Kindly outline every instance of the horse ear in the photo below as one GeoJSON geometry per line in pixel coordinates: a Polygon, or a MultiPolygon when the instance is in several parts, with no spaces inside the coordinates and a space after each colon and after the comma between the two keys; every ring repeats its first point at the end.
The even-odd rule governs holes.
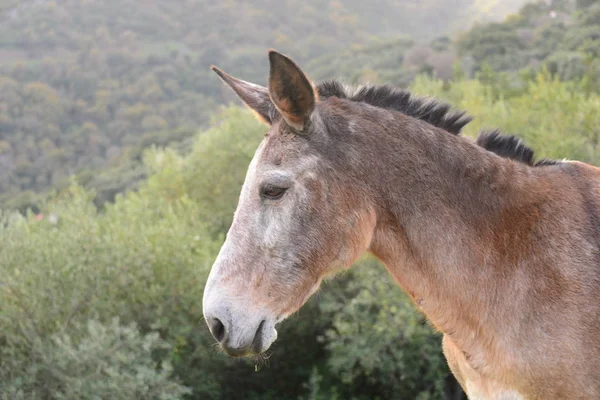
{"type": "Polygon", "coordinates": [[[269,83],[269,94],[273,103],[288,125],[297,130],[302,131],[306,129],[315,106],[317,99],[312,83],[296,64],[289,58],[271,49],[269,52],[270,70],[269,83]]]}
{"type": "Polygon", "coordinates": [[[271,100],[267,88],[235,78],[227,74],[215,66],[211,66],[211,69],[230,87],[231,87],[244,103],[253,111],[254,111],[258,118],[269,125],[273,122],[272,120],[276,114],[276,109],[271,100]]]}

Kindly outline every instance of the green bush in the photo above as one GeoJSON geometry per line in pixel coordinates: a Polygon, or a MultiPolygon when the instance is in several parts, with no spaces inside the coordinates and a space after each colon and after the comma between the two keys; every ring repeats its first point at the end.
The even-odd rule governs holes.
{"type": "MultiPolygon", "coordinates": [[[[98,214],[92,202],[92,197],[79,188],[74,187],[46,206],[45,211],[58,217],[57,224],[7,214],[0,226],[0,274],[2,281],[0,288],[0,326],[2,349],[11,356],[0,359],[0,381],[12,387],[16,380],[27,378],[31,387],[44,388],[49,377],[44,373],[44,361],[38,361],[37,349],[43,349],[51,359],[61,357],[59,349],[51,350],[64,335],[77,347],[94,340],[75,333],[93,319],[107,325],[116,315],[126,325],[135,322],[142,333],[155,332],[171,345],[171,351],[154,351],[152,341],[146,342],[157,363],[166,366],[171,360],[175,366],[179,349],[193,343],[199,350],[205,362],[211,362],[215,355],[211,347],[212,341],[202,322],[201,301],[204,283],[219,244],[207,236],[208,228],[197,218],[199,206],[183,196],[178,198],[159,197],[153,188],[153,178],[138,192],[120,198],[102,214],[98,214]]],[[[196,385],[197,392],[213,392],[216,380],[211,369],[205,368],[205,379],[196,385]]],[[[103,375],[98,378],[98,385],[115,392],[109,398],[117,396],[121,389],[112,376],[103,375]]],[[[131,358],[119,349],[117,360],[134,369],[140,358],[131,358]]],[[[181,396],[181,387],[168,385],[158,393],[181,396]]],[[[59,398],[60,392],[49,389],[48,398],[59,398]]],[[[163,380],[164,373],[156,376],[163,380]]],[[[148,386],[143,380],[138,384],[148,386]]]]}
{"type": "Polygon", "coordinates": [[[45,399],[52,398],[64,400],[89,399],[149,399],[172,400],[181,399],[189,390],[172,379],[172,367],[168,359],[158,363],[153,359],[153,353],[168,351],[170,346],[160,339],[157,333],[142,335],[135,325],[121,326],[116,318],[107,325],[91,319],[85,325],[75,324],[67,331],[58,332],[45,341],[34,340],[31,356],[35,363],[22,364],[25,360],[8,351],[1,354],[12,368],[8,372],[14,376],[3,377],[6,386],[2,387],[2,396],[7,399],[45,399]]]}
{"type": "Polygon", "coordinates": [[[561,79],[566,80],[574,79],[578,77],[583,76],[586,70],[586,66],[585,64],[586,58],[585,54],[577,52],[556,52],[546,59],[545,63],[549,71],[557,76],[561,79]]]}
{"type": "Polygon", "coordinates": [[[449,373],[441,349],[441,335],[435,334],[422,315],[416,310],[408,297],[374,258],[366,257],[355,266],[351,276],[343,280],[335,292],[328,292],[321,301],[321,310],[331,317],[333,322],[331,328],[326,331],[323,339],[330,354],[327,365],[329,369],[328,374],[335,376],[341,381],[337,391],[345,396],[341,398],[370,399],[388,399],[399,398],[422,399],[443,398],[444,379],[449,373]]]}

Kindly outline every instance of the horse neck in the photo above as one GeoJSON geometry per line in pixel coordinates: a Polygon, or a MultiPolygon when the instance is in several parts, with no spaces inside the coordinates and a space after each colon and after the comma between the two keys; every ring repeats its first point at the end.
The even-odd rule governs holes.
{"type": "Polygon", "coordinates": [[[488,327],[492,339],[495,327],[482,322],[487,318],[502,314],[503,310],[495,310],[503,285],[510,284],[506,272],[500,270],[499,260],[506,259],[505,248],[498,241],[510,227],[500,221],[506,210],[523,210],[527,201],[527,185],[531,184],[531,168],[489,153],[465,138],[455,136],[414,119],[396,115],[394,119],[372,118],[384,122],[370,126],[369,136],[375,147],[364,152],[372,156],[361,165],[370,165],[368,174],[377,203],[377,223],[371,244],[370,251],[383,261],[391,273],[438,329],[456,338],[458,342],[476,333],[481,339],[488,327]]]}

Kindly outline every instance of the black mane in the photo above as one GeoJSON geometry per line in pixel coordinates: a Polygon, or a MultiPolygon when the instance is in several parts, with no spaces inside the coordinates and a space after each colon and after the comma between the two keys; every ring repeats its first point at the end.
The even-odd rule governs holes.
{"type": "Polygon", "coordinates": [[[533,165],[534,151],[523,143],[521,139],[511,135],[502,135],[498,129],[491,131],[481,131],[476,140],[477,145],[495,153],[500,156],[508,158],[525,163],[529,165],[533,165]]]}
{"type": "Polygon", "coordinates": [[[317,84],[317,89],[320,97],[325,98],[333,96],[357,102],[363,102],[377,107],[399,111],[407,115],[424,121],[453,134],[458,135],[463,127],[473,119],[464,112],[452,110],[450,105],[442,102],[413,95],[406,90],[396,88],[390,85],[371,86],[371,85],[354,88],[348,87],[335,79],[317,84]]]}
{"type": "Polygon", "coordinates": [[[512,135],[505,135],[501,134],[500,130],[496,129],[491,131],[481,131],[476,140],[477,145],[502,157],[509,158],[526,164],[532,166],[541,166],[554,165],[560,163],[560,161],[547,159],[542,159],[536,162],[534,160],[534,151],[523,143],[522,140],[512,135]]]}
{"type": "MultiPolygon", "coordinates": [[[[464,112],[453,110],[449,104],[439,101],[413,95],[407,90],[396,88],[390,85],[349,87],[336,80],[322,81],[316,86],[320,98],[336,97],[357,102],[363,102],[377,107],[399,111],[406,115],[419,119],[444,130],[454,135],[459,135],[463,127],[473,119],[464,112]]],[[[498,129],[490,131],[481,131],[478,136],[476,142],[479,146],[502,157],[507,158],[533,166],[557,165],[560,161],[545,159],[534,162],[534,151],[523,143],[519,138],[511,135],[504,135],[498,129]]]]}

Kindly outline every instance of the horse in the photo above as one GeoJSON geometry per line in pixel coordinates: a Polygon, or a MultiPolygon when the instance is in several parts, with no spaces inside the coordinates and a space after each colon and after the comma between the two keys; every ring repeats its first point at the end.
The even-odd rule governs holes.
{"type": "Polygon", "coordinates": [[[319,287],[323,279],[349,267],[366,251],[377,257],[434,327],[442,333],[442,349],[450,369],[470,399],[600,399],[600,169],[578,161],[534,160],[533,151],[513,136],[505,136],[496,131],[482,133],[476,141],[458,134],[471,118],[443,103],[418,97],[388,85],[351,87],[334,80],[315,84],[291,58],[270,49],[268,88],[232,77],[216,67],[211,68],[269,128],[250,163],[230,229],[208,277],[203,297],[203,312],[210,331],[227,355],[239,357],[261,354],[277,339],[276,324],[298,310],[319,287]]]}

